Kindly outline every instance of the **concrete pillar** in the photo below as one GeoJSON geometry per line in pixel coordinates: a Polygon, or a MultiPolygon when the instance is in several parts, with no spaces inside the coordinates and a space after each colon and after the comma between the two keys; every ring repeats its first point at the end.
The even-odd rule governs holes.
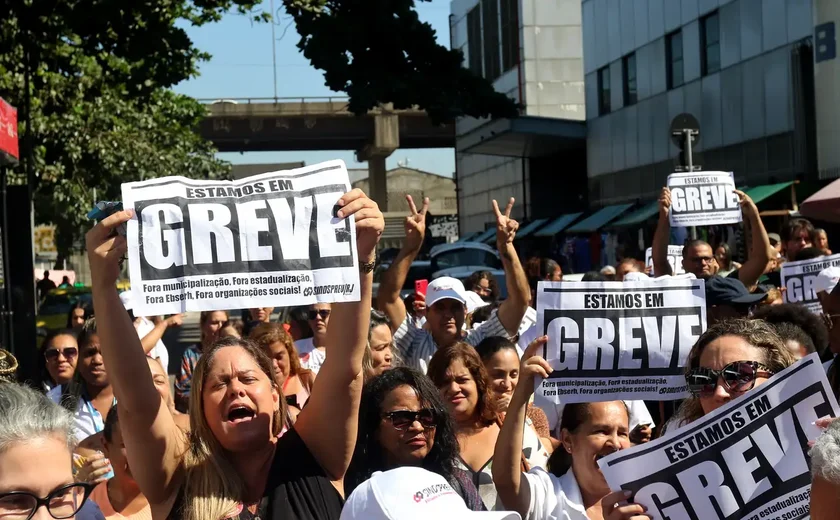
{"type": "Polygon", "coordinates": [[[388,212],[388,207],[386,165],[386,160],[387,156],[383,155],[375,155],[368,158],[369,178],[370,193],[368,194],[378,205],[381,212],[388,212]]]}

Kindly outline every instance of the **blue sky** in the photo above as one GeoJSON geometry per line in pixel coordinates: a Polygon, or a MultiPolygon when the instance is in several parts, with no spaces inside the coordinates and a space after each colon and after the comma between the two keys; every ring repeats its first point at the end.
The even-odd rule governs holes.
{"type": "MultiPolygon", "coordinates": [[[[252,23],[248,17],[230,13],[221,22],[200,27],[187,27],[187,32],[198,48],[212,55],[212,59],[200,65],[200,75],[176,86],[175,91],[200,99],[208,99],[274,97],[274,92],[271,24],[252,23]]],[[[322,72],[311,66],[296,48],[299,37],[290,18],[281,11],[275,22],[277,76],[276,95],[280,97],[299,97],[344,96],[344,94],[332,92],[324,84],[322,72]]],[[[327,151],[323,152],[273,152],[221,153],[220,157],[233,163],[259,163],[304,161],[308,164],[338,158],[344,159],[349,168],[365,168],[366,163],[355,163],[353,151],[327,151]]],[[[451,176],[455,168],[454,149],[432,150],[397,150],[388,160],[389,169],[408,159],[408,166],[444,175],[451,176]]],[[[440,44],[449,46],[449,0],[434,0],[425,3],[418,0],[416,4],[420,18],[434,26],[440,44]]],[[[264,9],[270,10],[270,0],[263,0],[264,9]]],[[[281,1],[275,0],[275,7],[280,7],[281,1]]]]}

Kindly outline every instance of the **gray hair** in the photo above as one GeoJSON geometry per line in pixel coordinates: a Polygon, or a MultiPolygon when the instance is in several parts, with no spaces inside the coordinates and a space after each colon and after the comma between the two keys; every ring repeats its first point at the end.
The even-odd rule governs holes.
{"type": "Polygon", "coordinates": [[[834,420],[824,433],[819,437],[809,453],[812,465],[812,476],[821,478],[829,483],[840,484],[840,421],[834,420]]]}
{"type": "Polygon", "coordinates": [[[72,418],[71,414],[58,405],[54,403],[46,396],[28,387],[14,383],[1,383],[0,388],[0,455],[16,445],[30,441],[34,439],[52,437],[67,443],[68,449],[72,450],[75,443],[72,433],[72,418]]]}

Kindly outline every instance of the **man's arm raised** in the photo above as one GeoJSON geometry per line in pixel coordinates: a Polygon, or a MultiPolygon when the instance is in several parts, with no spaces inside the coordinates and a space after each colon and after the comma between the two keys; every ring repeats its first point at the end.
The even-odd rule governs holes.
{"type": "Polygon", "coordinates": [[[652,256],[654,272],[655,276],[673,275],[673,271],[667,257],[670,238],[670,224],[669,215],[671,207],[671,194],[669,188],[662,188],[659,200],[659,218],[653,239],[652,248],[652,256]]]}
{"type": "Polygon", "coordinates": [[[381,280],[377,297],[377,307],[387,315],[391,323],[392,330],[396,331],[406,318],[406,311],[405,306],[400,296],[400,291],[404,284],[411,265],[422,247],[425,234],[425,220],[429,205],[429,198],[424,199],[422,208],[419,212],[410,194],[405,196],[411,211],[405,222],[405,240],[403,246],[395,259],[383,276],[381,280]]]}
{"type": "Polygon", "coordinates": [[[492,201],[494,211],[497,221],[497,247],[500,254],[505,273],[508,298],[499,306],[498,317],[504,327],[511,336],[516,334],[530,302],[530,287],[525,273],[513,244],[519,225],[517,221],[510,218],[515,199],[510,197],[504,213],[502,213],[496,200],[492,201]]]}

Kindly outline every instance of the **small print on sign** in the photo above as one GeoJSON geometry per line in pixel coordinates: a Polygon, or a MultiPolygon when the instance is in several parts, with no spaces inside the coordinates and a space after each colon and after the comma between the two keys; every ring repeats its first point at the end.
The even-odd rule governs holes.
{"type": "Polygon", "coordinates": [[[554,370],[536,389],[536,399],[543,403],[567,403],[618,400],[674,400],[688,396],[684,372],[689,351],[706,327],[705,286],[703,280],[662,278],[628,282],[540,282],[537,291],[537,329],[550,338],[543,355],[554,370]]]}
{"type": "Polygon", "coordinates": [[[360,297],[354,219],[337,219],[332,214],[339,198],[351,188],[344,161],[332,161],[299,169],[264,174],[237,181],[202,181],[173,177],[123,184],[122,189],[124,207],[134,209],[135,217],[128,222],[129,267],[132,291],[137,302],[136,315],[150,316],[195,311],[299,305],[317,302],[357,301],[360,297]]]}
{"type": "Polygon", "coordinates": [[[733,172],[693,172],[671,174],[668,178],[667,185],[671,193],[670,223],[672,227],[685,227],[730,224],[742,222],[742,214],[737,194],[734,192],[735,188],[733,172]]]}
{"type": "Polygon", "coordinates": [[[609,455],[597,461],[611,489],[632,491],[631,501],[646,506],[646,514],[655,520],[782,520],[805,519],[809,517],[811,478],[808,455],[808,442],[815,440],[822,432],[814,423],[820,417],[837,417],[840,411],[817,354],[811,354],[767,381],[705,416],[654,441],[609,455]]]}
{"type": "Polygon", "coordinates": [[[781,271],[781,278],[782,286],[786,289],[783,293],[785,303],[799,303],[808,307],[813,312],[819,314],[823,311],[816,292],[815,283],[820,272],[829,267],[840,265],[840,253],[829,256],[823,256],[813,259],[783,263],[781,271]]]}
{"type": "MultiPolygon", "coordinates": [[[[673,276],[685,274],[682,261],[683,257],[683,246],[675,245],[668,245],[667,254],[667,258],[672,270],[673,276]]],[[[654,277],[659,275],[655,272],[653,268],[652,248],[647,248],[646,253],[646,267],[650,268],[650,276],[654,277]]]]}

